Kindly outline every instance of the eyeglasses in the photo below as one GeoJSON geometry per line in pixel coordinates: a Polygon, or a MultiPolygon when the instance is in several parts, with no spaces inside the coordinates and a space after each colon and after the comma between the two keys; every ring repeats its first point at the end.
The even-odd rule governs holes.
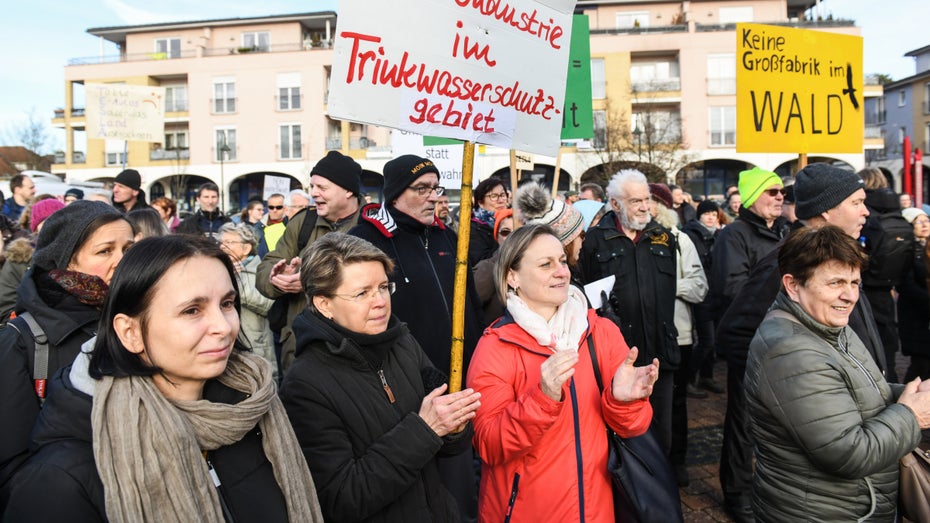
{"type": "Polygon", "coordinates": [[[353,295],[333,294],[333,296],[357,303],[374,300],[378,296],[386,298],[394,293],[396,289],[396,285],[395,282],[389,282],[379,286],[375,289],[362,291],[353,295]]]}
{"type": "Polygon", "coordinates": [[[504,238],[502,237],[506,237],[513,232],[511,229],[508,229],[502,228],[498,230],[498,236],[504,238]]]}
{"type": "Polygon", "coordinates": [[[485,198],[496,201],[504,200],[507,196],[506,192],[502,192],[498,193],[489,193],[485,195],[485,198]]]}
{"type": "Polygon", "coordinates": [[[236,244],[244,244],[247,242],[240,240],[223,240],[219,243],[223,246],[229,247],[236,244]]]}
{"type": "Polygon", "coordinates": [[[279,205],[275,206],[269,205],[267,206],[269,210],[280,210],[284,209],[284,205],[279,205]]]}
{"type": "Polygon", "coordinates": [[[930,224],[930,218],[917,218],[919,219],[915,219],[913,223],[916,225],[919,225],[930,224]]]}
{"type": "Polygon", "coordinates": [[[415,191],[420,197],[427,196],[431,192],[435,192],[436,196],[441,196],[445,193],[445,188],[438,185],[434,186],[422,185],[416,186],[408,186],[408,189],[415,191]]]}
{"type": "Polygon", "coordinates": [[[770,196],[771,197],[776,197],[780,193],[783,197],[786,193],[786,192],[784,188],[772,188],[774,189],[769,189],[763,192],[766,194],[770,196]]]}

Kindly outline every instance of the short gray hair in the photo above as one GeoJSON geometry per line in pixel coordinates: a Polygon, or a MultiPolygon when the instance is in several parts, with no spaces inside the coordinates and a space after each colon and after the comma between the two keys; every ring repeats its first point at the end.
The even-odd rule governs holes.
{"type": "Polygon", "coordinates": [[[285,205],[289,206],[293,205],[293,196],[300,196],[304,198],[308,201],[312,202],[311,196],[305,191],[301,189],[294,189],[289,192],[285,199],[285,205]]]}
{"type": "Polygon", "coordinates": [[[238,224],[230,222],[221,226],[218,232],[221,237],[225,233],[229,233],[237,235],[240,241],[251,246],[251,253],[255,255],[258,244],[258,240],[254,228],[246,224],[238,224]]]}
{"type": "Polygon", "coordinates": [[[628,169],[620,171],[613,176],[610,181],[607,188],[607,193],[609,198],[615,199],[620,203],[625,195],[624,190],[624,186],[629,183],[640,183],[648,186],[648,181],[646,177],[641,171],[633,169],[628,169]]]}
{"type": "Polygon", "coordinates": [[[387,275],[393,273],[394,263],[391,258],[376,246],[364,239],[342,233],[334,232],[324,236],[312,244],[313,249],[305,249],[301,270],[301,282],[308,300],[308,308],[313,312],[317,312],[313,300],[314,295],[332,297],[342,282],[342,271],[345,266],[356,263],[373,262],[381,263],[387,275]]]}

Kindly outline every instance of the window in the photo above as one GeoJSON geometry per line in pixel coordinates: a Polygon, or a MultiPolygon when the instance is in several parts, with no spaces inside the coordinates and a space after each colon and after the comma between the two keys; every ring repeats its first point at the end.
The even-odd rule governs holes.
{"type": "Polygon", "coordinates": [[[280,140],[279,145],[280,159],[284,160],[289,159],[298,159],[302,158],[301,127],[299,124],[285,124],[279,126],[280,132],[280,140]]]}
{"type": "Polygon", "coordinates": [[[169,112],[188,111],[188,100],[187,85],[170,85],[165,87],[165,112],[169,112]]]}
{"type": "Polygon", "coordinates": [[[594,135],[592,144],[595,149],[603,149],[606,147],[607,131],[607,114],[605,110],[595,110],[593,113],[593,119],[594,135]]]}
{"type": "Polygon", "coordinates": [[[906,105],[906,91],[903,89],[899,91],[898,102],[898,107],[902,107],[906,105]]]}
{"type": "Polygon", "coordinates": [[[591,58],[592,99],[606,99],[606,81],[605,62],[603,58],[591,58]]]}
{"type": "Polygon", "coordinates": [[[924,115],[930,114],[930,83],[926,83],[924,91],[923,112],[924,115]]]}
{"type": "Polygon", "coordinates": [[[648,11],[642,11],[640,12],[621,12],[616,14],[616,24],[618,29],[623,29],[644,28],[649,27],[649,21],[650,19],[648,11]]]}
{"type": "Polygon", "coordinates": [[[736,63],[734,54],[714,54],[707,57],[707,95],[733,95],[736,91],[736,63]]]}
{"type": "Polygon", "coordinates": [[[180,45],[181,47],[181,42],[180,38],[164,38],[164,39],[155,39],[155,48],[156,58],[179,58],[181,54],[180,45]]]}
{"type": "Polygon", "coordinates": [[[185,149],[189,149],[188,140],[188,131],[169,131],[165,133],[165,139],[164,143],[167,150],[185,149]]]}
{"type": "Polygon", "coordinates": [[[710,107],[710,119],[709,126],[711,139],[710,146],[735,146],[736,122],[736,110],[734,106],[710,107]]]}
{"type": "Polygon", "coordinates": [[[930,123],[927,123],[925,129],[925,134],[923,150],[926,151],[930,151],[930,123]]]}
{"type": "Polygon", "coordinates": [[[877,97],[876,100],[876,118],[875,123],[880,124],[885,124],[886,119],[885,97],[877,97]]]}
{"type": "Polygon", "coordinates": [[[675,91],[680,90],[679,67],[677,60],[669,59],[664,60],[638,61],[631,63],[630,70],[630,76],[633,92],[675,91]]]}
{"type": "Polygon", "coordinates": [[[219,78],[214,80],[213,87],[214,85],[213,113],[232,113],[236,112],[236,106],[235,83],[234,79],[230,78],[219,78]]]}
{"type": "Polygon", "coordinates": [[[224,161],[234,161],[237,159],[236,128],[217,128],[215,131],[215,161],[219,162],[224,161]]]}
{"type": "Polygon", "coordinates": [[[751,7],[721,7],[719,13],[719,23],[724,24],[730,24],[742,22],[753,22],[753,8],[751,7]]]}
{"type": "Polygon", "coordinates": [[[644,112],[636,112],[632,114],[630,131],[634,134],[634,140],[646,144],[662,144],[679,143],[681,139],[681,120],[680,115],[677,111],[663,110],[652,110],[644,112]],[[640,138],[636,138],[635,134],[637,127],[641,132],[640,138]]]}
{"type": "Polygon", "coordinates": [[[117,165],[121,165],[126,163],[126,142],[119,140],[113,140],[109,139],[105,141],[106,165],[110,166],[117,165]]]}
{"type": "Polygon", "coordinates": [[[278,101],[277,109],[281,111],[294,110],[299,110],[301,107],[300,82],[300,73],[282,73],[277,75],[278,101]]]}
{"type": "Polygon", "coordinates": [[[907,133],[907,128],[905,127],[899,127],[898,134],[898,143],[899,145],[903,145],[904,139],[906,137],[907,133]]]}
{"type": "Polygon", "coordinates": [[[262,31],[260,32],[244,32],[242,35],[242,47],[262,51],[268,51],[270,48],[270,33],[266,31],[262,31]]]}

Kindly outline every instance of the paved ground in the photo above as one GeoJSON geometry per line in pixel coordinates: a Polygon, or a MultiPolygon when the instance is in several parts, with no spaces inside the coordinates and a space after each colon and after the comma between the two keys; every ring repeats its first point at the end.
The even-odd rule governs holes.
{"type": "MultiPolygon", "coordinates": [[[[689,436],[688,469],[690,477],[690,486],[680,489],[684,519],[686,523],[697,522],[732,522],[723,509],[723,499],[718,477],[720,451],[722,440],[722,429],[726,407],[726,393],[718,394],[710,393],[706,399],[688,399],[689,416],[689,436]]],[[[904,376],[909,359],[898,353],[896,368],[899,376],[904,376]]],[[[715,377],[719,383],[725,384],[725,365],[719,362],[715,369],[715,377]]]]}

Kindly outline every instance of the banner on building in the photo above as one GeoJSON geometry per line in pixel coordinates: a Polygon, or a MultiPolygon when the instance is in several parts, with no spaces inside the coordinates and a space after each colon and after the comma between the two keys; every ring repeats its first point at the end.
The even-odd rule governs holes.
{"type": "Polygon", "coordinates": [[[415,133],[394,129],[391,137],[392,147],[392,154],[394,158],[406,154],[412,154],[429,159],[434,163],[440,172],[439,177],[439,184],[448,189],[457,190],[461,188],[464,147],[461,141],[430,137],[425,137],[415,133]]]}
{"type": "Polygon", "coordinates": [[[863,95],[863,41],[861,37],[827,32],[757,24],[741,23],[737,25],[736,66],[737,97],[736,152],[847,153],[862,153],[864,122],[863,95]]]}
{"type": "Polygon", "coordinates": [[[505,2],[487,2],[471,0],[398,0],[390,2],[371,2],[367,0],[341,0],[327,109],[332,118],[385,126],[425,135],[453,138],[555,156],[559,148],[574,0],[509,0],[505,2]]]}
{"type": "Polygon", "coordinates": [[[85,121],[87,138],[150,142],[162,142],[164,138],[164,105],[165,87],[118,84],[86,84],[85,89],[85,121]]]}
{"type": "Polygon", "coordinates": [[[565,140],[582,139],[593,139],[593,111],[589,21],[587,15],[575,15],[573,18],[568,68],[566,78],[566,89],[561,138],[565,140]]]}

